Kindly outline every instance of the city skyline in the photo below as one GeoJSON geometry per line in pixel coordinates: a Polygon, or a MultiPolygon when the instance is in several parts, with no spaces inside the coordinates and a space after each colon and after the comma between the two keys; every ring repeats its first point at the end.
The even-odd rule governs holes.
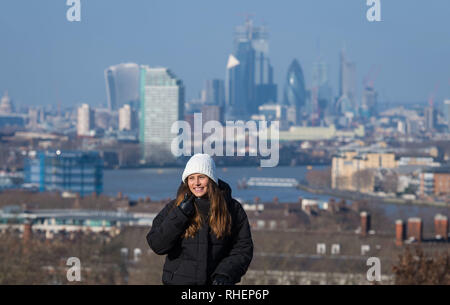
{"type": "MultiPolygon", "coordinates": [[[[243,285],[276,285],[359,285],[450,284],[450,56],[449,1],[372,0],[268,1],[154,0],[150,1],[88,0],[37,1],[3,0],[0,5],[0,240],[4,246],[0,252],[0,284],[64,285],[69,284],[158,285],[177,274],[186,279],[192,266],[185,265],[170,276],[163,260],[174,263],[187,234],[168,228],[200,219],[205,226],[195,238],[202,243],[209,228],[229,217],[235,224],[224,244],[243,232],[246,237],[225,251],[251,246],[252,253],[244,249],[246,259],[254,257],[245,275],[237,274],[230,259],[202,255],[218,243],[213,229],[200,257],[217,264],[197,264],[207,271],[195,280],[195,284],[217,284],[216,273],[243,285]],[[170,225],[163,214],[196,189],[183,183],[191,173],[212,177],[201,180],[205,202],[196,207],[197,215],[185,215],[170,225]],[[151,238],[161,220],[164,224],[166,245],[151,238]],[[192,156],[199,153],[208,155],[208,164],[195,163],[192,171],[192,156]],[[231,211],[238,209],[241,215],[237,219],[231,211]]],[[[242,291],[234,291],[232,299],[265,299],[242,291]]]]}
{"type": "MultiPolygon", "coordinates": [[[[107,103],[103,70],[110,66],[128,62],[155,67],[166,67],[174,71],[186,86],[186,100],[197,98],[207,79],[224,79],[226,62],[233,49],[234,28],[245,23],[245,12],[251,12],[256,26],[267,25],[270,45],[269,57],[274,70],[274,80],[279,89],[284,87],[284,81],[290,61],[297,59],[304,70],[306,87],[311,90],[313,64],[321,58],[329,67],[329,81],[335,95],[338,90],[339,51],[345,46],[348,59],[356,65],[357,101],[360,105],[363,86],[362,81],[374,64],[382,67],[374,88],[379,92],[379,102],[423,102],[428,99],[436,83],[441,83],[434,100],[439,104],[450,96],[449,77],[450,59],[444,55],[450,54],[450,30],[444,26],[445,12],[450,5],[443,1],[426,5],[404,1],[393,3],[383,1],[382,22],[367,22],[365,1],[353,1],[344,5],[330,1],[321,6],[313,2],[291,3],[281,7],[267,1],[249,1],[238,6],[225,3],[210,3],[198,0],[192,7],[179,1],[155,2],[148,4],[126,4],[82,1],[82,21],[70,23],[64,17],[68,7],[63,3],[28,3],[25,7],[21,1],[9,1],[0,5],[0,34],[6,47],[0,50],[0,92],[8,91],[16,106],[56,104],[59,100],[64,107],[85,103],[94,106],[107,103]],[[167,18],[178,21],[168,25],[164,23],[167,18]],[[147,31],[147,37],[138,31],[155,28],[147,31]],[[21,87],[26,78],[27,90],[21,87]],[[37,22],[40,27],[29,27],[37,22]],[[201,13],[196,8],[203,8],[201,13]],[[119,18],[128,22],[120,22],[119,18]]],[[[278,89],[278,100],[283,91],[278,89]]]]}

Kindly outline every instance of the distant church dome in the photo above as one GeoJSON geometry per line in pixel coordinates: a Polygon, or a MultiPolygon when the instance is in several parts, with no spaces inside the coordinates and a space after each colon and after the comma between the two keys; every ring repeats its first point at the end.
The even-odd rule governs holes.
{"type": "Polygon", "coordinates": [[[7,90],[2,98],[1,97],[0,104],[0,113],[7,114],[13,113],[14,112],[14,108],[12,104],[11,100],[8,95],[8,94],[7,90]]]}

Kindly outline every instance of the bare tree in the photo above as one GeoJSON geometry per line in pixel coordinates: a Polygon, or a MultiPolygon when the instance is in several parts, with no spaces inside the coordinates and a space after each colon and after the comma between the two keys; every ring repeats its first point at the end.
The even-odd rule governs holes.
{"type": "Polygon", "coordinates": [[[314,170],[308,171],[306,175],[306,179],[308,183],[309,186],[319,188],[330,188],[331,186],[331,169],[329,166],[327,169],[321,170],[314,170]]]}
{"type": "Polygon", "coordinates": [[[398,176],[396,172],[388,170],[386,170],[380,177],[379,185],[379,189],[384,192],[387,193],[395,193],[397,192],[398,182],[398,176]]]}
{"type": "Polygon", "coordinates": [[[374,173],[372,169],[364,169],[354,173],[352,177],[352,185],[354,189],[361,192],[365,192],[373,190],[374,180],[374,173]]]}
{"type": "Polygon", "coordinates": [[[418,247],[415,249],[415,253],[414,255],[408,246],[403,254],[399,255],[398,263],[392,268],[395,275],[395,284],[412,285],[450,285],[450,257],[448,252],[438,253],[432,256],[426,255],[422,249],[418,247]]]}

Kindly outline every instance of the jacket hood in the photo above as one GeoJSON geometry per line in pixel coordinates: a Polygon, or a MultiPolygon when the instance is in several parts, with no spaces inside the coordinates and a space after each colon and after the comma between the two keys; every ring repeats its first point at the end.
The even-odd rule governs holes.
{"type": "Polygon", "coordinates": [[[227,183],[220,179],[218,179],[218,186],[221,191],[222,189],[226,202],[230,203],[232,200],[232,192],[231,188],[228,183],[227,183]]]}

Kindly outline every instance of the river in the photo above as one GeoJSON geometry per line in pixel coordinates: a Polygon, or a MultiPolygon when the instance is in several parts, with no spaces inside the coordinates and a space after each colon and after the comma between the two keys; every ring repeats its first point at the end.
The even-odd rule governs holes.
{"type": "MultiPolygon", "coordinates": [[[[148,169],[136,169],[104,170],[104,193],[115,197],[120,190],[124,196],[125,195],[134,200],[148,196],[153,200],[159,200],[169,198],[174,198],[178,187],[180,185],[183,168],[152,168],[148,169]]],[[[218,178],[223,180],[231,186],[233,197],[245,202],[253,201],[255,197],[260,197],[261,201],[265,202],[272,201],[274,197],[278,197],[279,202],[298,202],[298,197],[307,198],[315,198],[321,201],[328,201],[330,196],[326,195],[317,195],[293,188],[273,187],[254,187],[246,189],[238,189],[238,181],[243,178],[258,177],[285,178],[294,178],[300,181],[304,180],[308,170],[306,166],[298,166],[294,167],[277,167],[269,168],[247,167],[227,167],[217,168],[217,174],[218,178]]],[[[317,166],[312,169],[324,169],[326,166],[317,166]]]]}
{"type": "MultiPolygon", "coordinates": [[[[285,167],[280,166],[271,168],[243,167],[227,167],[217,168],[217,176],[229,184],[232,189],[232,196],[242,202],[253,202],[255,197],[259,197],[263,203],[273,201],[273,197],[278,197],[279,203],[287,203],[298,202],[299,197],[318,200],[321,207],[323,202],[327,202],[331,196],[314,194],[293,188],[267,187],[253,187],[246,189],[238,189],[238,181],[243,178],[258,177],[287,178],[295,178],[300,182],[304,180],[308,170],[307,166],[285,167]]],[[[149,197],[153,200],[160,200],[175,197],[177,189],[181,182],[181,178],[184,168],[150,168],[146,169],[131,169],[109,170],[104,170],[104,193],[111,196],[116,196],[119,191],[133,200],[141,198],[149,197]]],[[[376,204],[381,208],[394,220],[398,217],[404,218],[425,214],[428,221],[432,223],[435,214],[440,213],[449,216],[449,209],[433,207],[389,204],[376,204]]],[[[326,168],[326,166],[314,166],[312,170],[320,170],[326,168]]]]}

